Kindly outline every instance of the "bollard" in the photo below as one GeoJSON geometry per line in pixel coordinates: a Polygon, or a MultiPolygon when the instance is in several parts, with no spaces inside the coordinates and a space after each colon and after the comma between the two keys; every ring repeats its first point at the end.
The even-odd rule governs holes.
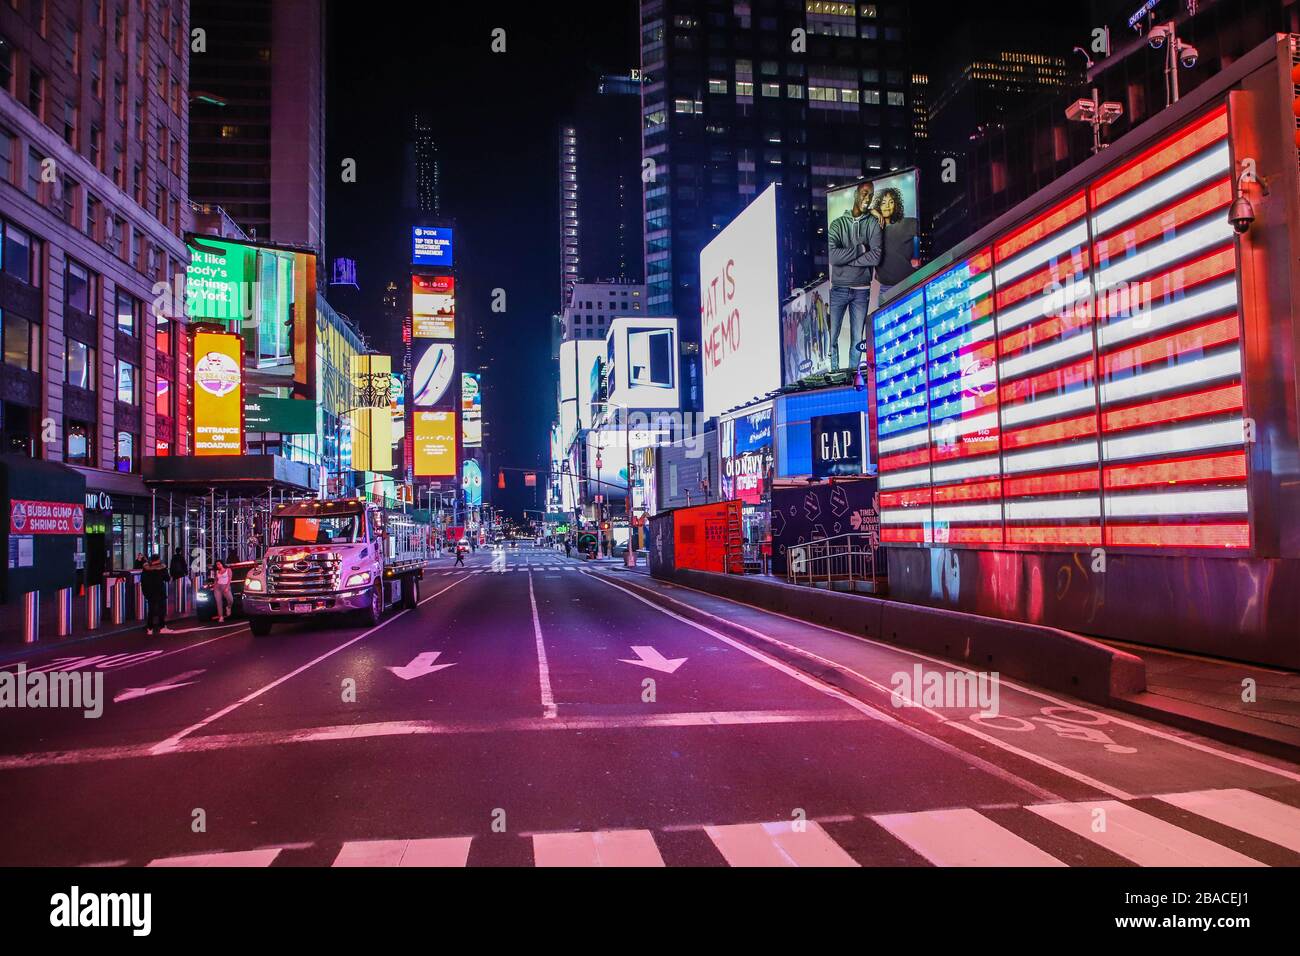
{"type": "Polygon", "coordinates": [[[119,577],[114,580],[110,593],[110,604],[112,612],[112,623],[121,624],[125,622],[125,577],[119,577]]]}
{"type": "Polygon", "coordinates": [[[95,584],[86,588],[87,630],[92,631],[99,630],[102,610],[101,595],[102,584],[95,584]]]}
{"type": "Polygon", "coordinates": [[[134,620],[138,622],[145,620],[145,603],[140,575],[133,575],[134,581],[134,620]]]}
{"type": "Polygon", "coordinates": [[[73,609],[74,587],[66,587],[58,590],[58,637],[67,637],[71,635],[73,630],[73,609]]]}
{"type": "Polygon", "coordinates": [[[33,644],[37,642],[39,635],[39,591],[31,591],[24,594],[24,632],[23,639],[25,644],[33,644]]]}

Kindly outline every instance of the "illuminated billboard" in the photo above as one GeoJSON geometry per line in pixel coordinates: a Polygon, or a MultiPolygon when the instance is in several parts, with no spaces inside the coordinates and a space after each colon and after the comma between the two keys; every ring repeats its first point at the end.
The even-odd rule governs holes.
{"type": "Polygon", "coordinates": [[[450,342],[417,342],[413,347],[412,398],[413,406],[417,409],[454,405],[455,393],[451,387],[453,383],[460,384],[456,376],[455,348],[450,342]]]}
{"type": "Polygon", "coordinates": [[[758,505],[770,494],[774,468],[773,423],[773,404],[767,403],[732,417],[723,417],[719,422],[721,458],[719,475],[722,499],[737,499],[748,505],[758,505]]]}
{"type": "Polygon", "coordinates": [[[704,414],[709,418],[781,387],[781,364],[779,330],[780,289],[778,275],[776,185],[769,186],[700,252],[701,328],[701,352],[704,392],[704,414]]]}
{"type": "Polygon", "coordinates": [[[456,412],[449,410],[436,410],[432,411],[416,410],[413,415],[414,472],[416,477],[453,477],[457,474],[456,460],[457,456],[456,441],[456,412]]]}
{"type": "Polygon", "coordinates": [[[314,398],[316,369],[316,256],[309,251],[280,248],[203,236],[188,237],[191,258],[186,277],[185,311],[193,319],[219,324],[242,335],[246,342],[244,363],[283,380],[283,387],[292,387],[296,398],[314,398]]]}
{"type": "Polygon", "coordinates": [[[481,381],[479,373],[462,373],[461,411],[462,415],[462,447],[469,448],[482,446],[482,402],[481,381]]]}
{"type": "Polygon", "coordinates": [[[199,328],[192,331],[192,373],[194,452],[195,456],[238,455],[243,454],[243,339],[238,335],[199,328]]]}
{"type": "Polygon", "coordinates": [[[455,335],[455,286],[453,276],[434,276],[412,275],[412,336],[416,338],[453,339],[455,335]]]}
{"type": "Polygon", "coordinates": [[[453,230],[445,227],[415,226],[412,230],[412,265],[448,267],[453,267],[453,230]]]}
{"type": "Polygon", "coordinates": [[[355,402],[348,415],[350,429],[352,433],[352,467],[360,471],[387,472],[393,469],[392,448],[391,359],[388,355],[364,354],[353,356],[351,373],[355,398],[355,402]]]}
{"type": "Polygon", "coordinates": [[[390,377],[390,385],[389,404],[391,416],[392,434],[392,445],[395,450],[405,434],[405,377],[400,373],[392,373],[390,377]]]}
{"type": "Polygon", "coordinates": [[[1026,548],[1120,547],[1240,550],[1251,548],[1237,247],[1225,211],[1234,197],[1225,106],[1199,117],[972,252],[873,315],[882,542],[1026,548]]]}
{"type": "Polygon", "coordinates": [[[607,338],[607,389],[610,403],[640,409],[676,409],[679,405],[677,322],[675,318],[619,317],[612,320],[607,338]]]}
{"type": "Polygon", "coordinates": [[[481,465],[477,460],[471,458],[464,461],[462,468],[462,490],[466,505],[472,508],[476,508],[482,505],[482,493],[483,477],[481,465]]]}

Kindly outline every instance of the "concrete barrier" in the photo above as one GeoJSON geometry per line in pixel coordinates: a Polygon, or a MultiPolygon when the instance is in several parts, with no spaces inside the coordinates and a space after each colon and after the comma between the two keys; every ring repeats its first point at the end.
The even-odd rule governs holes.
{"type": "Polygon", "coordinates": [[[1146,689],[1145,666],[1140,658],[1074,633],[1055,628],[791,584],[756,576],[727,575],[680,569],[656,578],[817,624],[955,661],[979,671],[990,671],[1101,704],[1118,696],[1139,693],[1146,689]]]}

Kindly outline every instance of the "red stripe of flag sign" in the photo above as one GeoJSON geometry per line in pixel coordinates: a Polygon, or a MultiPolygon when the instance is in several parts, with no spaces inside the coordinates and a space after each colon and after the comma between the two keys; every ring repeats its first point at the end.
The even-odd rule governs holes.
{"type": "Polygon", "coordinates": [[[1220,106],[1115,168],[874,315],[882,541],[1004,546],[1250,548],[1240,315],[1235,282],[1237,247],[1225,214],[1232,192],[1226,109],[1220,106]]]}
{"type": "Polygon", "coordinates": [[[53,502],[26,500],[12,500],[11,504],[10,533],[23,535],[38,534],[81,534],[84,530],[84,503],[53,502]]]}

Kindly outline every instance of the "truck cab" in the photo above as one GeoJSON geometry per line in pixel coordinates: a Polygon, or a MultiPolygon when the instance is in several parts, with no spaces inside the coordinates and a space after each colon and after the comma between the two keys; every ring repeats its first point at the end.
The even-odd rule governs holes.
{"type": "Polygon", "coordinates": [[[398,602],[409,608],[415,607],[424,563],[412,544],[417,535],[413,528],[407,528],[400,515],[393,516],[394,527],[391,532],[385,510],[364,500],[351,498],[321,501],[301,501],[278,506],[272,513],[266,554],[245,579],[243,605],[254,635],[267,635],[276,619],[332,614],[357,614],[373,626],[379,624],[385,609],[398,602]]]}

